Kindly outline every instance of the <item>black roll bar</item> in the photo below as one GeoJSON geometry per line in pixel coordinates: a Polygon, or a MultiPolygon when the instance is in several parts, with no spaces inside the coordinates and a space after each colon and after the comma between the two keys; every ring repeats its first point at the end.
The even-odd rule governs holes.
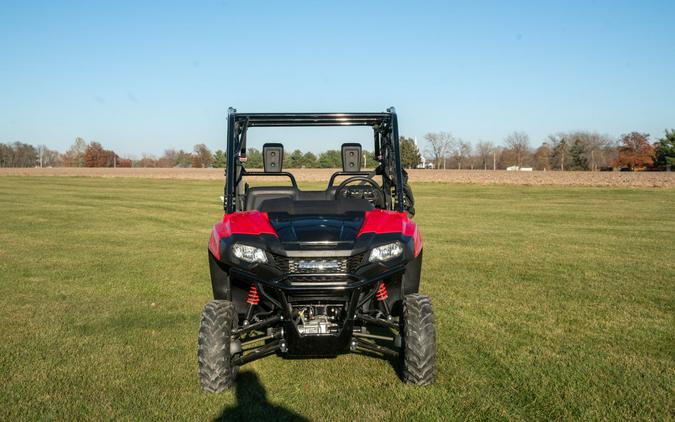
{"type": "Polygon", "coordinates": [[[242,174],[244,176],[259,176],[257,177],[265,176],[263,177],[271,176],[275,176],[288,177],[290,180],[293,187],[296,188],[298,187],[296,180],[293,174],[284,171],[280,172],[275,172],[253,171],[243,171],[242,174]]]}
{"type": "MultiPolygon", "coordinates": [[[[227,157],[227,166],[225,172],[226,181],[224,192],[224,211],[229,214],[235,212],[236,208],[235,200],[236,194],[235,190],[242,175],[271,175],[271,173],[260,174],[242,173],[243,167],[239,156],[246,157],[246,134],[248,129],[252,127],[335,126],[371,126],[374,130],[374,148],[378,160],[388,160],[384,167],[386,172],[393,167],[394,174],[385,174],[394,184],[397,201],[394,208],[400,212],[404,212],[403,201],[402,168],[401,164],[397,116],[394,107],[388,108],[386,112],[374,113],[238,113],[232,106],[228,110],[227,157]],[[393,157],[389,157],[387,150],[393,151],[393,157]]],[[[292,177],[293,184],[297,185],[292,177]]]]}

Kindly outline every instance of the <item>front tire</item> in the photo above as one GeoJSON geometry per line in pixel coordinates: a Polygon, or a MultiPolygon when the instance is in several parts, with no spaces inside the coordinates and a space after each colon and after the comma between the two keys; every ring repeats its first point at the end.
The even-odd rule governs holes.
{"type": "Polygon", "coordinates": [[[225,300],[211,300],[204,308],[201,319],[199,332],[198,345],[199,376],[201,385],[204,391],[214,393],[221,392],[232,386],[238,372],[239,366],[233,366],[231,362],[232,358],[230,350],[230,340],[233,329],[238,326],[238,317],[233,303],[225,300]]]}
{"type": "Polygon", "coordinates": [[[402,326],[403,338],[403,366],[402,371],[403,379],[407,384],[422,385],[428,385],[433,384],[435,377],[435,368],[436,346],[433,309],[429,297],[417,294],[410,294],[405,296],[403,304],[402,326]]]}

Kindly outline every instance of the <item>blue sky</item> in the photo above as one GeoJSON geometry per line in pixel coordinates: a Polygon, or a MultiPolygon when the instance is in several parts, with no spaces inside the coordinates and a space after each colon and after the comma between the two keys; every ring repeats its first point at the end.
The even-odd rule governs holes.
{"type": "MultiPolygon", "coordinates": [[[[214,149],[225,147],[226,109],[230,104],[243,111],[378,111],[396,105],[402,135],[422,137],[426,132],[444,130],[473,143],[481,139],[499,143],[512,130],[526,131],[536,145],[548,134],[564,130],[587,129],[614,136],[636,129],[659,137],[665,128],[675,127],[675,1],[665,1],[402,2],[390,1],[330,2],[172,2],[108,1],[55,2],[5,1],[0,6],[0,142],[21,141],[65,150],[77,136],[98,141],[124,155],[159,154],[167,147],[189,149],[202,142],[214,149]]],[[[288,147],[318,151],[337,146],[342,141],[362,141],[368,148],[371,137],[365,129],[251,131],[251,144],[282,140],[288,147]]]]}

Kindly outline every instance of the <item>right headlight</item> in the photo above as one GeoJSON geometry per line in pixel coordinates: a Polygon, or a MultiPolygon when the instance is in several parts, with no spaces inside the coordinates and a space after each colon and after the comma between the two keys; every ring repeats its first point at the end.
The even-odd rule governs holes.
{"type": "Polygon", "coordinates": [[[234,256],[239,259],[246,262],[253,263],[267,263],[267,257],[265,253],[262,249],[255,247],[237,243],[232,246],[232,251],[234,256]]]}
{"type": "Polygon", "coordinates": [[[369,258],[369,262],[382,262],[387,261],[400,256],[403,252],[404,249],[402,244],[399,241],[379,246],[371,250],[369,258]]]}

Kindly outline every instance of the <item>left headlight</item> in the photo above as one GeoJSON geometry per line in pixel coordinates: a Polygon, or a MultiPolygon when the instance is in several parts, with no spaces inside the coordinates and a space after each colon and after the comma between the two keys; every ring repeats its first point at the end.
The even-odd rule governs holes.
{"type": "Polygon", "coordinates": [[[371,252],[369,258],[369,262],[381,262],[390,260],[399,256],[403,253],[403,245],[399,242],[395,242],[387,244],[374,248],[371,252]]]}
{"type": "Polygon", "coordinates": [[[255,247],[236,243],[232,247],[232,251],[234,256],[246,262],[253,263],[267,263],[267,257],[265,253],[262,249],[255,247]]]}

